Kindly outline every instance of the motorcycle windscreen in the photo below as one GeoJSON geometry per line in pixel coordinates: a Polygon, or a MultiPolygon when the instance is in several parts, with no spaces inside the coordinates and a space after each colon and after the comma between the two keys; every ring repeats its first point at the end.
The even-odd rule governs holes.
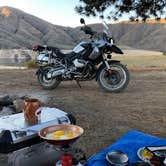
{"type": "Polygon", "coordinates": [[[109,47],[109,51],[119,54],[123,54],[122,50],[116,46],[115,45],[111,45],[113,46],[109,47]]]}

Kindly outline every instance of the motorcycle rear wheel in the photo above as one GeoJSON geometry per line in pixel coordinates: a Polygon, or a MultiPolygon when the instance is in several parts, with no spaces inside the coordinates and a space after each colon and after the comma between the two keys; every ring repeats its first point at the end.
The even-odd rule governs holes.
{"type": "Polygon", "coordinates": [[[51,67],[47,67],[49,66],[45,67],[44,68],[41,73],[40,71],[37,76],[38,80],[38,81],[42,87],[42,88],[46,90],[50,90],[54,89],[59,85],[61,81],[56,78],[47,79],[47,74],[49,71],[50,69],[51,71],[51,67]]]}
{"type": "Polygon", "coordinates": [[[103,67],[99,72],[98,80],[97,80],[100,87],[105,90],[112,93],[118,93],[124,90],[127,86],[129,82],[129,78],[130,78],[128,69],[123,65],[119,63],[112,63],[114,64],[110,64],[112,74],[111,72],[111,74],[107,71],[106,67],[103,67]]]}

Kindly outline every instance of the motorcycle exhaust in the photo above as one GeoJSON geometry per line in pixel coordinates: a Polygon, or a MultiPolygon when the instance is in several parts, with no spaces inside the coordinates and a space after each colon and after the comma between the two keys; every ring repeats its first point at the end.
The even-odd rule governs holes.
{"type": "Polygon", "coordinates": [[[59,70],[55,70],[54,72],[54,70],[47,73],[47,79],[51,79],[57,76],[61,75],[65,73],[65,69],[61,69],[59,70]]]}

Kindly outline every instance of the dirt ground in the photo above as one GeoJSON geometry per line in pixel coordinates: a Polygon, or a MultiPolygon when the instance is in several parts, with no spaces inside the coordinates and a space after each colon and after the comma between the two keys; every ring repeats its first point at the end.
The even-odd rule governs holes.
{"type": "Polygon", "coordinates": [[[82,87],[81,89],[77,86],[75,82],[63,82],[57,89],[50,91],[43,90],[38,83],[35,74],[35,70],[0,70],[0,97],[7,94],[14,95],[21,95],[19,96],[27,95],[38,98],[48,105],[57,107],[69,113],[71,113],[77,118],[77,124],[83,127],[85,131],[84,135],[80,139],[76,145],[86,151],[87,156],[90,156],[102,150],[111,144],[128,131],[133,129],[158,136],[166,138],[165,128],[166,130],[166,70],[138,71],[130,71],[131,77],[129,86],[121,93],[115,94],[107,93],[99,88],[95,81],[81,83],[82,87]]]}

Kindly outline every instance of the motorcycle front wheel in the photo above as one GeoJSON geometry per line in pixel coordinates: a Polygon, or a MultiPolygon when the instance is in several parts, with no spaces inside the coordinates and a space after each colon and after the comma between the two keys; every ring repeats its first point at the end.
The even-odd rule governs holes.
{"type": "Polygon", "coordinates": [[[129,72],[127,68],[123,65],[119,63],[112,63],[114,64],[110,64],[111,70],[111,72],[109,72],[106,68],[106,67],[101,68],[101,70],[99,72],[98,78],[97,80],[100,87],[105,90],[112,93],[118,93],[125,89],[127,86],[129,82],[129,72]]]}
{"type": "Polygon", "coordinates": [[[42,87],[43,89],[50,90],[54,89],[59,85],[61,81],[56,78],[47,79],[47,74],[52,68],[48,66],[44,67],[43,67],[41,71],[40,69],[37,75],[38,81],[42,87]]]}

